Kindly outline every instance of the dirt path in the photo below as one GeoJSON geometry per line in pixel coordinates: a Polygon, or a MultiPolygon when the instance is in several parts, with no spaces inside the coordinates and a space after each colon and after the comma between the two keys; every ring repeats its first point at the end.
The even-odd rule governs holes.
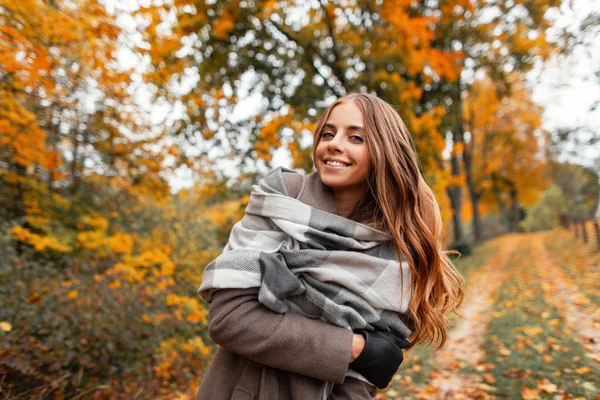
{"type": "Polygon", "coordinates": [[[563,270],[548,252],[543,242],[543,235],[536,235],[532,244],[535,257],[539,260],[535,264],[539,274],[548,302],[559,303],[561,307],[569,329],[575,333],[586,350],[586,356],[600,363],[600,310],[582,293],[574,282],[565,274],[563,270]]]}
{"type": "Polygon", "coordinates": [[[505,268],[511,255],[520,239],[515,236],[507,236],[496,255],[484,266],[470,277],[470,283],[466,290],[465,300],[459,311],[464,318],[458,320],[456,325],[450,333],[447,341],[443,349],[437,352],[435,360],[436,370],[431,373],[432,380],[427,389],[428,397],[421,398],[453,399],[489,399],[494,398],[489,392],[490,388],[480,375],[461,373],[460,369],[470,367],[485,372],[490,366],[483,363],[484,354],[482,348],[487,332],[488,323],[492,317],[488,311],[492,303],[497,298],[497,291],[506,278],[505,268]]]}

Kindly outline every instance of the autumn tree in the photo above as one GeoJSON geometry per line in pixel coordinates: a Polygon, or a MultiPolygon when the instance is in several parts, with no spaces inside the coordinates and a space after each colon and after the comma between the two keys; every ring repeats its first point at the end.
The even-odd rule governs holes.
{"type": "Polygon", "coordinates": [[[220,252],[232,224],[238,220],[246,199],[220,187],[218,177],[208,176],[208,184],[171,196],[166,179],[185,158],[164,131],[149,127],[131,95],[131,71],[122,70],[119,60],[122,33],[115,13],[108,11],[101,2],[89,0],[74,1],[0,0],[0,254],[0,376],[2,391],[21,398],[45,397],[70,398],[87,395],[111,398],[132,398],[143,391],[152,398],[168,393],[181,398],[179,391],[197,384],[212,348],[206,344],[206,309],[196,294],[202,268],[220,252]]]}
{"type": "Polygon", "coordinates": [[[466,179],[466,184],[472,209],[472,218],[474,238],[477,242],[482,239],[480,204],[486,194],[493,190],[494,195],[487,198],[493,199],[506,230],[516,230],[520,208],[535,202],[548,181],[543,172],[547,165],[548,139],[546,132],[542,128],[542,108],[531,100],[529,87],[524,84],[524,79],[513,73],[505,79],[511,86],[511,91],[503,96],[503,85],[487,76],[475,80],[469,92],[463,100],[465,136],[463,153],[469,155],[463,159],[466,179]]]}
{"type": "Polygon", "coordinates": [[[547,12],[560,6],[561,0],[546,0],[533,2],[521,0],[506,0],[487,2],[465,0],[460,2],[450,1],[427,1],[422,3],[429,11],[440,15],[435,27],[435,36],[432,42],[433,47],[442,51],[453,49],[461,52],[462,56],[457,61],[457,68],[463,71],[457,80],[436,79],[424,94],[422,101],[426,104],[443,105],[445,113],[440,130],[452,144],[450,156],[450,171],[452,178],[448,186],[448,190],[453,212],[454,238],[459,242],[464,241],[461,211],[463,206],[462,185],[473,178],[467,177],[473,169],[468,167],[472,157],[465,144],[465,127],[463,97],[469,91],[475,75],[482,71],[502,88],[499,94],[501,97],[509,93],[511,86],[507,77],[513,71],[527,72],[533,66],[535,61],[546,59],[559,44],[548,39],[547,33],[553,22],[547,12]]]}
{"type": "Polygon", "coordinates": [[[424,86],[441,77],[450,81],[457,79],[459,72],[454,63],[461,53],[453,49],[432,49],[434,15],[425,14],[418,4],[405,1],[386,1],[381,6],[373,2],[340,3],[322,0],[317,2],[273,1],[229,1],[175,0],[166,4],[139,9],[148,22],[145,32],[146,42],[139,51],[151,59],[151,69],[145,78],[155,86],[157,96],[182,104],[186,110],[184,117],[173,126],[172,134],[186,139],[201,151],[199,168],[206,168],[217,156],[237,160],[237,166],[244,176],[252,175],[258,167],[270,165],[274,148],[286,147],[294,160],[294,166],[309,169],[311,164],[305,136],[314,128],[315,119],[333,99],[352,91],[370,91],[387,100],[397,108],[414,134],[426,170],[440,159],[445,140],[435,133],[441,116],[441,107],[420,104],[424,86]],[[254,109],[247,118],[234,119],[233,115],[251,102],[254,109]],[[172,87],[186,88],[184,94],[173,93],[172,87]]]}
{"type": "Polygon", "coordinates": [[[600,199],[600,183],[598,174],[591,168],[571,163],[553,161],[549,166],[551,180],[561,189],[567,199],[567,211],[565,215],[574,220],[586,220],[594,217],[594,214],[598,207],[598,203],[600,199]]]}
{"type": "Polygon", "coordinates": [[[440,192],[447,186],[452,205],[455,240],[463,240],[461,187],[465,181],[463,161],[468,162],[469,154],[463,152],[464,128],[462,96],[469,89],[472,75],[482,69],[494,80],[505,83],[504,91],[511,89],[504,77],[512,70],[527,71],[536,59],[544,59],[553,47],[546,37],[546,31],[552,22],[545,17],[547,11],[559,5],[559,0],[535,2],[511,1],[484,3],[469,0],[354,2],[327,1],[307,2],[173,0],[139,10],[147,22],[144,32],[146,41],[139,51],[150,59],[151,69],[145,78],[155,86],[157,97],[182,105],[186,111],[182,119],[173,125],[172,134],[191,142],[200,154],[195,166],[199,171],[210,167],[218,156],[230,159],[245,177],[252,176],[257,167],[270,165],[273,149],[287,146],[296,167],[310,168],[310,160],[306,137],[318,115],[333,99],[351,91],[367,91],[378,95],[396,107],[415,136],[422,163],[431,181],[444,183],[435,189],[440,192]],[[442,154],[446,142],[453,143],[449,170],[442,154]],[[245,106],[253,108],[245,117],[232,118],[245,106]]]}
{"type": "Polygon", "coordinates": [[[108,13],[102,4],[95,0],[42,2],[33,0],[15,2],[3,0],[0,4],[0,142],[0,178],[3,183],[0,195],[2,217],[17,223],[42,235],[51,233],[50,219],[58,219],[74,228],[74,213],[88,212],[85,207],[98,207],[90,195],[92,182],[128,187],[133,190],[163,193],[168,189],[163,173],[164,167],[162,160],[170,153],[178,154],[175,148],[155,147],[161,135],[151,135],[137,113],[129,89],[130,82],[129,71],[122,71],[117,64],[117,49],[120,29],[116,24],[116,16],[108,13]]]}

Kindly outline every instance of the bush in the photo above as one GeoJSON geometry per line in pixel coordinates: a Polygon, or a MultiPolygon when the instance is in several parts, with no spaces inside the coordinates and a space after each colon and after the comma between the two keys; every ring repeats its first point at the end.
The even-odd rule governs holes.
{"type": "MultiPolygon", "coordinates": [[[[143,389],[144,398],[155,398],[162,394],[185,388],[191,391],[207,365],[211,348],[203,343],[208,343],[202,306],[195,298],[173,295],[177,288],[169,285],[159,290],[160,283],[129,282],[114,275],[96,275],[93,270],[107,270],[106,266],[94,264],[69,256],[62,262],[69,268],[62,268],[53,260],[45,261],[29,248],[19,257],[14,250],[15,243],[5,232],[0,232],[0,250],[3,256],[0,262],[0,321],[10,324],[11,329],[0,330],[0,382],[4,376],[2,389],[31,399],[33,388],[52,392],[55,397],[71,397],[84,392],[96,392],[96,397],[115,398],[132,398],[135,393],[143,389]]],[[[190,284],[186,294],[196,297],[196,286],[190,284]]]]}
{"type": "Polygon", "coordinates": [[[556,227],[560,221],[560,215],[565,213],[568,208],[568,200],[560,188],[556,185],[552,183],[546,190],[541,198],[534,204],[530,208],[527,213],[525,220],[521,222],[521,227],[527,231],[535,231],[549,229],[556,227]]]}
{"type": "Polygon", "coordinates": [[[152,194],[127,190],[91,179],[84,182],[79,195],[63,200],[40,190],[37,202],[29,201],[26,215],[8,222],[0,220],[0,393],[10,400],[48,397],[59,398],[177,398],[194,397],[196,387],[210,361],[212,350],[206,328],[206,309],[197,293],[203,267],[219,254],[233,223],[242,216],[246,198],[206,205],[205,190],[194,190],[156,199],[152,194]]]}

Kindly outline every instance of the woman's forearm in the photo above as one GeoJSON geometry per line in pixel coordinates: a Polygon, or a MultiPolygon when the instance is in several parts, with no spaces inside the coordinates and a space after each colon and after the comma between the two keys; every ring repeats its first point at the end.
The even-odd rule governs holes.
{"type": "Polygon", "coordinates": [[[271,311],[258,301],[258,289],[224,289],[215,292],[209,310],[209,332],[213,340],[224,348],[262,365],[308,376],[321,380],[339,383],[343,382],[347,371],[352,349],[353,335],[351,331],[331,324],[288,313],[281,314],[271,311]]]}

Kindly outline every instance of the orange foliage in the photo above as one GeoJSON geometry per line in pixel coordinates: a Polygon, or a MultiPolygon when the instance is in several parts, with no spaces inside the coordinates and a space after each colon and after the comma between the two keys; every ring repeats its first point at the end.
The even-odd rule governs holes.
{"type": "Polygon", "coordinates": [[[249,202],[249,196],[247,195],[238,200],[233,200],[220,203],[213,206],[206,210],[205,215],[211,223],[217,226],[226,226],[228,220],[235,222],[239,221],[242,217],[244,212],[244,206],[249,202]]]}
{"type": "Polygon", "coordinates": [[[20,226],[16,226],[11,229],[10,232],[16,239],[31,245],[39,252],[51,251],[55,251],[63,253],[67,253],[72,250],[70,246],[60,243],[57,238],[50,236],[44,236],[33,233],[27,229],[20,226]]]}
{"type": "MultiPolygon", "coordinates": [[[[467,144],[473,158],[474,182],[478,190],[486,191],[491,188],[490,174],[495,173],[512,181],[517,186],[520,204],[528,205],[538,200],[548,183],[544,173],[546,166],[542,153],[543,138],[538,135],[542,133],[541,108],[530,99],[530,89],[523,85],[519,76],[513,74],[508,77],[512,87],[510,95],[503,98],[499,97],[500,88],[488,77],[476,81],[471,91],[465,98],[463,114],[472,138],[467,144]]],[[[483,198],[485,204],[494,204],[497,198],[491,194],[483,198]]]]}
{"type": "Polygon", "coordinates": [[[229,33],[233,30],[234,26],[234,22],[233,17],[230,12],[226,11],[221,16],[213,22],[213,26],[214,32],[215,37],[219,39],[226,39],[229,33]]]}
{"type": "Polygon", "coordinates": [[[262,127],[257,135],[257,139],[254,143],[254,149],[258,158],[260,158],[268,162],[271,160],[271,151],[281,146],[281,142],[279,138],[279,132],[282,126],[289,124],[294,116],[290,114],[282,116],[276,116],[267,121],[262,127]]]}

